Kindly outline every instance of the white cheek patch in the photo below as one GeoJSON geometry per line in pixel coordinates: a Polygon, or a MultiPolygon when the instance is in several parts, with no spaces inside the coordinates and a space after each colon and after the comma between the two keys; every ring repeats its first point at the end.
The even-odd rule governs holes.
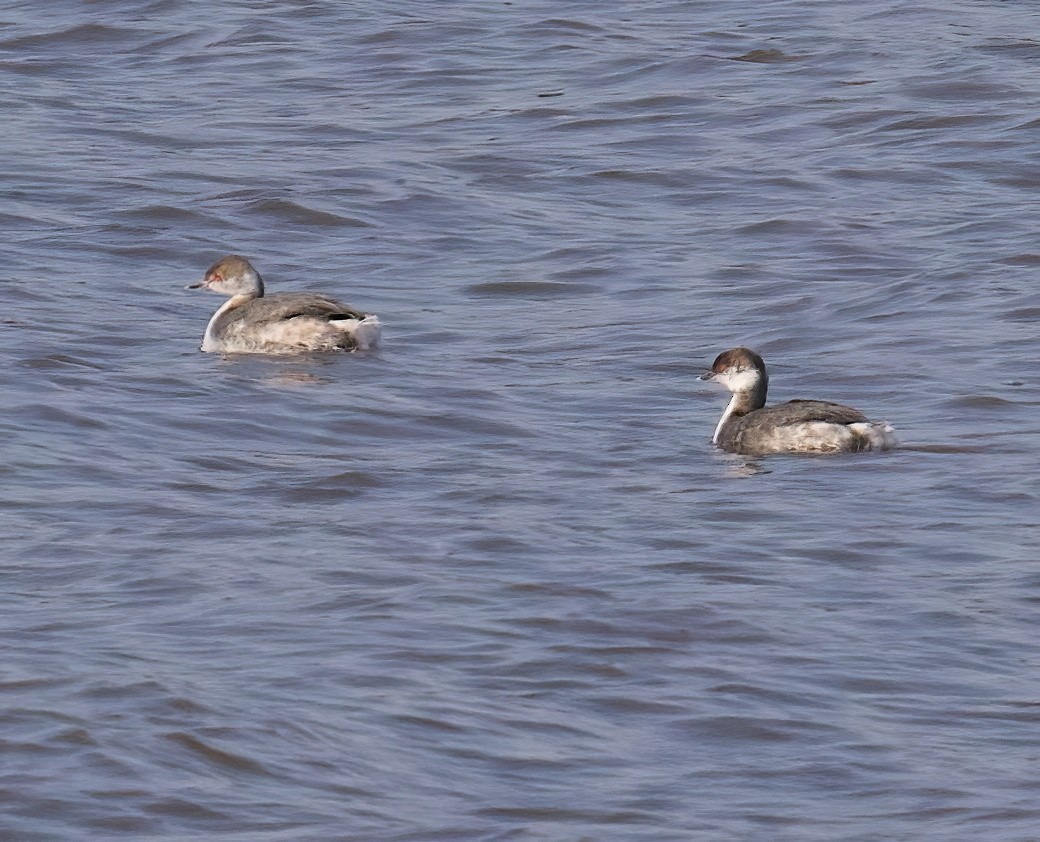
{"type": "Polygon", "coordinates": [[[714,380],[733,392],[740,392],[747,391],[755,387],[761,377],[757,370],[753,369],[733,370],[731,369],[715,375],[714,380]]]}

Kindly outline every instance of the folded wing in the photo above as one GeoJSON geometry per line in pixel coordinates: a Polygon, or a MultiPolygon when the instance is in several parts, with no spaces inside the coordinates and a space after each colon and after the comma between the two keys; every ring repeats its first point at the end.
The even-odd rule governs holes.
{"type": "Polygon", "coordinates": [[[772,421],[786,425],[820,421],[838,424],[849,424],[865,422],[868,420],[862,412],[850,406],[824,401],[795,399],[772,409],[783,409],[775,414],[780,417],[772,421]]]}
{"type": "Polygon", "coordinates": [[[361,320],[365,318],[366,314],[330,297],[317,293],[286,293],[266,296],[255,300],[250,305],[257,317],[270,322],[307,316],[330,320],[354,319],[361,320]]]}

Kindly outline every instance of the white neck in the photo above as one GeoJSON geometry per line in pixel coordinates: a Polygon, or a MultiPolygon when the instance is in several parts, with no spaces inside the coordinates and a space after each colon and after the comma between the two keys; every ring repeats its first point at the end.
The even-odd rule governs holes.
{"type": "Polygon", "coordinates": [[[232,297],[225,302],[214,314],[208,323],[200,350],[204,352],[212,352],[220,350],[220,343],[215,333],[214,329],[217,322],[222,315],[230,310],[239,306],[252,298],[252,296],[241,294],[232,297]]]}
{"type": "Polygon", "coordinates": [[[739,398],[738,394],[734,394],[731,399],[720,420],[715,430],[712,441],[713,443],[717,444],[722,429],[724,425],[734,412],[738,403],[739,398]]]}

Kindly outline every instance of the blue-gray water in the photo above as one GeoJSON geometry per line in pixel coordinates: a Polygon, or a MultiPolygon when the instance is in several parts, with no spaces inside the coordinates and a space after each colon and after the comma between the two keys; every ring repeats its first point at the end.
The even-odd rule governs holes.
{"type": "Polygon", "coordinates": [[[13,3],[0,10],[0,274],[3,308],[0,336],[0,837],[6,840],[777,840],[1036,839],[1040,825],[1040,574],[1039,559],[1040,9],[1027,0],[547,3],[109,2],[13,3]],[[894,424],[907,447],[891,455],[746,461],[715,453],[709,439],[727,396],[694,379],[721,350],[740,343],[758,349],[772,366],[771,396],[840,399],[894,424]],[[273,290],[320,289],[381,316],[386,328],[379,352],[307,359],[225,358],[197,351],[218,297],[182,289],[228,251],[250,255],[273,290]]]}

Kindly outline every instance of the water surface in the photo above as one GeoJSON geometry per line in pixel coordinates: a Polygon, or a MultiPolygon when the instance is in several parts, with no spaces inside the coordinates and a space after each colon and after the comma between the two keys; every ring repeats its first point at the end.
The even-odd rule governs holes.
{"type": "Polygon", "coordinates": [[[352,4],[109,2],[50,9],[18,3],[0,13],[2,288],[0,594],[0,837],[11,839],[447,840],[1028,839],[1036,835],[1040,706],[1038,508],[1038,78],[1040,13],[1029,2],[741,2],[352,4]],[[382,316],[385,343],[377,353],[307,358],[222,358],[197,349],[217,297],[182,289],[228,251],[250,255],[272,290],[320,289],[382,316]],[[736,459],[713,451],[709,439],[726,397],[694,379],[723,348],[753,346],[770,362],[772,396],[840,399],[894,424],[907,446],[882,457],[736,459]]]}

